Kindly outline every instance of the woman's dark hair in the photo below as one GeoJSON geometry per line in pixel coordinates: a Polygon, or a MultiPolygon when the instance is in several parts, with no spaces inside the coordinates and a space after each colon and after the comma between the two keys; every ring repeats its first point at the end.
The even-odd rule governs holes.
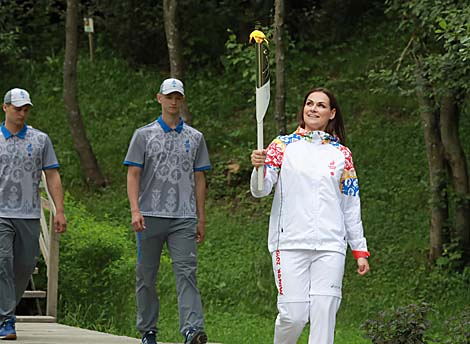
{"type": "Polygon", "coordinates": [[[343,120],[341,111],[338,103],[335,97],[332,92],[325,88],[320,87],[311,89],[305,96],[304,99],[303,104],[298,114],[298,123],[300,127],[305,128],[305,122],[303,116],[303,111],[309,95],[314,92],[320,92],[325,94],[329,98],[330,104],[330,109],[336,109],[335,117],[329,121],[325,130],[328,133],[332,135],[337,137],[343,145],[346,143],[346,138],[343,120]]]}

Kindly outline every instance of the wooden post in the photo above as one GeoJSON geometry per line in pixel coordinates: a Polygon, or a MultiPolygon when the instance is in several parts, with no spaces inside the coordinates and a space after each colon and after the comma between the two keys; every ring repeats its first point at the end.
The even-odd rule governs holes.
{"type": "Polygon", "coordinates": [[[91,32],[89,34],[88,32],[89,43],[90,57],[90,61],[92,64],[94,60],[94,56],[93,41],[93,33],[91,32]]]}
{"type": "Polygon", "coordinates": [[[89,44],[90,58],[90,62],[93,63],[94,59],[93,39],[94,27],[93,23],[93,19],[91,17],[88,17],[84,18],[84,30],[88,35],[89,44]]]}

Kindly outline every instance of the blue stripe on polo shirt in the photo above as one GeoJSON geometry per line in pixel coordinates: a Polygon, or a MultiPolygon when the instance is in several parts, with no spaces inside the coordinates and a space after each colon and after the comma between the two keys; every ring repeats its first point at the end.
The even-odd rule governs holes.
{"type": "Polygon", "coordinates": [[[124,165],[129,166],[134,166],[142,168],[145,166],[142,164],[137,163],[125,160],[123,163],[124,165]]]}
{"type": "Polygon", "coordinates": [[[58,164],[54,164],[52,165],[51,165],[43,167],[43,170],[54,169],[56,169],[60,167],[60,165],[58,164]]]}
{"type": "Polygon", "coordinates": [[[209,165],[207,166],[200,167],[198,168],[194,168],[193,171],[206,171],[211,169],[211,166],[209,165]]]}

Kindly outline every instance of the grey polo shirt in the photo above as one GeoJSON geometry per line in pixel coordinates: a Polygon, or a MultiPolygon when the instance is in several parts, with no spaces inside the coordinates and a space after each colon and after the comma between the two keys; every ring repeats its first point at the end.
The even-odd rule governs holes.
{"type": "Polygon", "coordinates": [[[142,215],[155,217],[178,218],[197,218],[195,192],[194,172],[207,170],[211,168],[207,147],[202,133],[186,124],[181,120],[175,129],[170,128],[160,116],[157,120],[135,131],[125,158],[124,165],[142,167],[139,194],[139,207],[142,215]]]}
{"type": "Polygon", "coordinates": [[[47,134],[40,131],[29,126],[25,125],[21,131],[15,135],[11,134],[2,123],[1,127],[0,142],[0,217],[5,218],[14,218],[37,219],[41,217],[41,208],[39,186],[42,170],[58,168],[59,166],[51,141],[47,134]]]}

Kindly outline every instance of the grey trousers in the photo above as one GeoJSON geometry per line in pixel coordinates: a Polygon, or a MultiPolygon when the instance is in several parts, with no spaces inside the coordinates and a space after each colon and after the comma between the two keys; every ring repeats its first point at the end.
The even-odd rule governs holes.
{"type": "Polygon", "coordinates": [[[14,317],[17,304],[19,303],[26,288],[30,277],[36,265],[39,254],[40,219],[20,219],[0,218],[0,323],[7,318],[14,317]]]}
{"type": "Polygon", "coordinates": [[[157,277],[163,245],[166,242],[171,257],[175,279],[178,303],[179,319],[179,329],[183,336],[189,328],[204,329],[204,324],[201,299],[196,280],[197,266],[197,245],[196,241],[197,219],[183,219],[152,217],[145,217],[146,229],[142,232],[137,233],[137,247],[138,253],[136,269],[137,328],[142,335],[149,330],[157,331],[157,324],[159,312],[159,300],[155,284],[157,277]]]}

